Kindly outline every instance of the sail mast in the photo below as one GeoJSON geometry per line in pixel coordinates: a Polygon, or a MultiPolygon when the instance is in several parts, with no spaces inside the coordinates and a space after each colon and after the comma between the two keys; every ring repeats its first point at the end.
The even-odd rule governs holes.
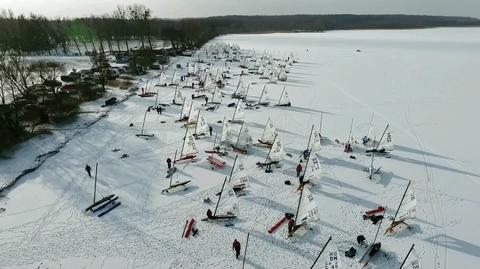
{"type": "Polygon", "coordinates": [[[310,146],[312,134],[314,129],[314,125],[312,125],[311,131],[309,137],[309,139],[307,145],[307,149],[309,152],[310,154],[310,146]]]}
{"type": "Polygon", "coordinates": [[[181,112],[180,117],[179,119],[182,120],[185,107],[186,101],[186,97],[183,98],[183,103],[181,112]]]}
{"type": "Polygon", "coordinates": [[[216,206],[214,211],[213,216],[216,216],[216,214],[220,200],[224,189],[225,183],[226,183],[227,177],[225,177],[222,187],[220,194],[219,193],[219,198],[218,198],[216,206]]]}
{"type": "Polygon", "coordinates": [[[375,146],[375,150],[378,150],[378,148],[381,142],[382,141],[385,134],[389,127],[389,124],[387,124],[386,128],[385,128],[379,141],[376,147],[375,146]]]}
{"type": "Polygon", "coordinates": [[[240,98],[237,102],[237,105],[234,111],[234,113],[232,119],[233,120],[235,120],[235,116],[237,111],[240,100],[240,98]]]}
{"type": "Polygon", "coordinates": [[[185,127],[186,129],[184,137],[184,143],[183,141],[182,146],[181,155],[179,156],[183,156],[184,146],[185,146],[186,136],[188,131],[188,127],[185,127]]]}
{"type": "Polygon", "coordinates": [[[230,171],[229,182],[230,182],[232,178],[234,170],[238,156],[239,155],[236,155],[232,168],[231,173],[230,171]]]}
{"type": "Polygon", "coordinates": [[[294,225],[293,225],[295,228],[297,220],[300,207],[302,197],[303,193],[303,188],[302,186],[301,191],[298,204],[297,209],[294,220],[294,225]]]}
{"type": "Polygon", "coordinates": [[[327,242],[323,247],[319,254],[312,265],[310,269],[313,269],[318,260],[325,249],[330,242],[332,238],[332,236],[330,236],[327,242]]]}
{"type": "Polygon", "coordinates": [[[322,129],[323,121],[323,116],[324,112],[321,112],[320,127],[320,131],[319,129],[320,138],[322,133],[322,131],[321,133],[322,129]]]}
{"type": "Polygon", "coordinates": [[[173,103],[176,104],[175,100],[176,100],[177,95],[178,91],[178,84],[175,89],[174,98],[173,99],[173,103]]]}
{"type": "Polygon", "coordinates": [[[416,244],[412,244],[412,245],[406,256],[403,261],[399,269],[402,269],[404,265],[412,251],[415,245],[416,244]]]}
{"type": "MultiPolygon", "coordinates": [[[[173,164],[173,167],[172,170],[175,166],[177,153],[177,149],[175,152],[173,164]]],[[[173,186],[172,185],[173,174],[169,176],[171,177],[170,178],[169,187],[173,186]]]]}
{"type": "Polygon", "coordinates": [[[266,84],[265,84],[262,91],[261,95],[258,102],[259,106],[261,103],[262,97],[263,97],[266,86],[266,84]]]}
{"type": "Polygon", "coordinates": [[[247,98],[250,86],[251,83],[248,83],[247,88],[245,95],[245,99],[244,97],[245,101],[247,101],[247,98]]]}
{"type": "Polygon", "coordinates": [[[266,162],[267,162],[271,153],[272,149],[275,144],[277,136],[277,134],[275,134],[274,139],[272,145],[269,150],[269,152],[266,158],[266,162]]]}
{"type": "Polygon", "coordinates": [[[284,86],[282,90],[282,92],[279,99],[278,104],[281,105],[281,101],[284,93],[285,91],[286,86],[284,86]]]}
{"type": "Polygon", "coordinates": [[[198,133],[197,132],[198,125],[199,121],[200,111],[198,111],[196,125],[195,126],[195,130],[194,134],[198,133]]]}
{"type": "Polygon", "coordinates": [[[238,136],[237,141],[235,145],[237,148],[239,140],[242,133],[244,123],[242,123],[240,131],[238,136]]]}
{"type": "Polygon", "coordinates": [[[233,95],[236,96],[238,90],[241,82],[241,79],[240,79],[237,85],[235,92],[234,91],[233,95]]]}
{"type": "Polygon", "coordinates": [[[411,183],[411,180],[410,180],[406,188],[401,200],[394,217],[392,221],[392,223],[393,225],[399,212],[401,206],[408,190],[411,183]]]}
{"type": "Polygon", "coordinates": [[[352,117],[350,128],[349,135],[347,139],[347,142],[345,143],[350,144],[351,137],[352,135],[352,131],[354,119],[352,117]]]}

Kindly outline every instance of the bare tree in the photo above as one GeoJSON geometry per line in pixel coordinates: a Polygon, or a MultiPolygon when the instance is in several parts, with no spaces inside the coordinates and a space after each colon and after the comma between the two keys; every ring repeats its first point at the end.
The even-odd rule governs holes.
{"type": "Polygon", "coordinates": [[[35,73],[41,80],[43,85],[44,85],[49,89],[52,94],[57,94],[57,91],[62,84],[59,80],[60,76],[65,73],[65,64],[57,62],[49,61],[39,61],[32,64],[33,69],[35,73]]]}

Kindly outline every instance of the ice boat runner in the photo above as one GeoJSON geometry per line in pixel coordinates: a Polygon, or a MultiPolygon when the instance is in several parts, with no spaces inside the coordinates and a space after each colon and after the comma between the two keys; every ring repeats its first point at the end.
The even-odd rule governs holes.
{"type": "Polygon", "coordinates": [[[242,100],[238,100],[237,105],[232,118],[230,121],[232,123],[243,124],[243,123],[245,119],[245,111],[246,107],[244,102],[242,100]]]}
{"type": "Polygon", "coordinates": [[[235,192],[230,187],[229,183],[226,190],[227,181],[227,177],[225,177],[221,190],[218,194],[218,199],[213,213],[209,208],[207,214],[207,218],[202,219],[202,221],[222,220],[226,220],[236,218],[235,212],[237,208],[237,204],[235,192]],[[217,214],[218,208],[223,194],[225,194],[226,202],[223,203],[225,204],[224,208],[225,214],[217,214]]]}
{"type": "Polygon", "coordinates": [[[416,208],[416,198],[415,194],[411,188],[410,189],[411,181],[409,181],[396,212],[395,216],[393,217],[392,222],[386,230],[384,234],[390,233],[394,233],[396,227],[402,224],[406,225],[410,230],[411,226],[406,223],[406,220],[415,218],[416,208]]]}
{"type": "Polygon", "coordinates": [[[300,228],[305,225],[309,222],[315,221],[318,217],[319,210],[317,205],[311,193],[308,189],[302,187],[300,190],[300,194],[298,202],[297,210],[294,218],[289,221],[289,226],[288,237],[290,237],[300,228]]]}
{"type": "Polygon", "coordinates": [[[197,156],[198,150],[194,136],[192,134],[188,133],[188,128],[186,128],[184,139],[181,152],[179,159],[175,160],[176,162],[179,161],[194,160],[197,156]]]}
{"type": "Polygon", "coordinates": [[[289,96],[285,88],[287,87],[285,85],[280,96],[278,103],[277,102],[276,106],[291,106],[291,102],[290,101],[289,96]]]}
{"type": "Polygon", "coordinates": [[[269,117],[268,119],[261,138],[257,140],[261,145],[265,145],[266,146],[271,147],[273,143],[273,141],[277,133],[272,121],[271,120],[269,117]]]}
{"type": "Polygon", "coordinates": [[[248,127],[246,123],[242,123],[241,127],[236,143],[231,145],[234,150],[243,154],[247,154],[247,149],[252,145],[253,141],[251,136],[249,133],[248,127]]]}

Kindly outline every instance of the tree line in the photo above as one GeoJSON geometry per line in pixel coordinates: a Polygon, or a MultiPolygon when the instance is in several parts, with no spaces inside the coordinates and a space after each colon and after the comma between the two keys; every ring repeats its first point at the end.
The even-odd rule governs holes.
{"type": "Polygon", "coordinates": [[[80,55],[82,50],[88,51],[88,46],[96,51],[121,51],[121,46],[129,52],[129,41],[134,40],[139,41],[142,49],[153,49],[153,40],[161,40],[168,41],[176,51],[197,48],[216,36],[225,34],[285,31],[321,31],[343,29],[395,29],[452,26],[480,26],[480,20],[474,18],[460,17],[399,15],[294,15],[272,16],[230,16],[181,19],[176,20],[153,18],[151,10],[143,5],[134,4],[125,7],[119,6],[110,14],[106,15],[71,19],[67,18],[49,19],[43,16],[32,14],[28,16],[22,15],[15,16],[11,11],[3,10],[0,14],[0,51],[7,51],[12,50],[26,53],[39,52],[50,53],[54,51],[62,50],[66,53],[67,45],[74,46],[80,55]]]}

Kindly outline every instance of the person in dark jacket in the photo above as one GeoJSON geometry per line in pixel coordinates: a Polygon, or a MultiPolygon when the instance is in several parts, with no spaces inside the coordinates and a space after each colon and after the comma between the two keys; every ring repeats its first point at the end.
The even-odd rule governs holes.
{"type": "Polygon", "coordinates": [[[297,176],[298,177],[300,177],[300,175],[302,171],[303,168],[302,168],[301,164],[298,164],[296,168],[297,176]]]}
{"type": "Polygon", "coordinates": [[[211,210],[209,208],[207,211],[207,215],[208,219],[212,219],[213,218],[213,214],[211,210]]]}
{"type": "Polygon", "coordinates": [[[235,239],[233,243],[233,249],[235,250],[236,254],[236,258],[237,260],[240,254],[241,249],[241,245],[240,242],[235,239]]]}
{"type": "Polygon", "coordinates": [[[209,132],[211,137],[212,135],[213,129],[210,125],[209,127],[209,132]]]}
{"type": "Polygon", "coordinates": [[[167,162],[168,170],[170,170],[172,166],[171,163],[172,165],[172,160],[169,158],[167,158],[167,162]]]}
{"type": "Polygon", "coordinates": [[[85,167],[85,171],[86,171],[89,177],[91,177],[91,167],[87,164],[85,167]]]}

